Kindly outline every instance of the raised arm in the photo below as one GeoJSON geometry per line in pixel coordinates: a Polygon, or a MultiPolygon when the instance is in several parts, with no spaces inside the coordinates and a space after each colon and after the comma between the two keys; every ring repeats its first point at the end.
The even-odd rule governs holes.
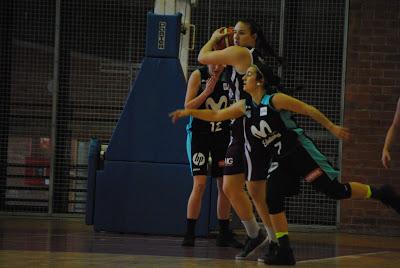
{"type": "Polygon", "coordinates": [[[245,72],[247,68],[251,63],[251,57],[248,49],[244,47],[238,46],[231,46],[221,50],[213,50],[214,44],[220,40],[225,34],[220,33],[221,28],[215,31],[207,43],[203,45],[199,53],[198,57],[198,61],[203,64],[227,65],[234,66],[237,70],[241,72],[245,72]]]}
{"type": "Polygon", "coordinates": [[[297,99],[287,95],[280,93],[276,93],[272,99],[272,103],[275,109],[280,110],[285,110],[304,115],[308,116],[314,120],[319,123],[328,130],[335,136],[340,139],[348,140],[350,137],[349,129],[336,125],[332,122],[322,113],[316,108],[297,99]]]}
{"type": "Polygon", "coordinates": [[[393,121],[390,127],[387,132],[384,145],[382,152],[382,163],[385,168],[389,168],[391,159],[390,150],[396,136],[397,137],[398,137],[400,130],[400,99],[399,97],[397,104],[397,106],[393,121]]]}
{"type": "Polygon", "coordinates": [[[190,116],[206,121],[216,122],[239,118],[245,114],[245,100],[241,100],[227,108],[215,111],[210,109],[191,109],[177,110],[169,114],[169,115],[174,123],[180,118],[190,116]]]}

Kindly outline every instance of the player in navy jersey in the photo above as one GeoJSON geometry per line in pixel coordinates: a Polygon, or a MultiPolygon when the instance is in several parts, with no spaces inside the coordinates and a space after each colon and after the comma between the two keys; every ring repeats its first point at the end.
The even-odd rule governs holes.
{"type": "MultiPolygon", "coordinates": [[[[236,259],[246,259],[250,257],[265,243],[269,242],[270,246],[276,240],[269,217],[268,210],[265,202],[266,182],[260,178],[254,178],[246,181],[246,162],[244,150],[243,118],[236,118],[231,125],[231,142],[228,148],[225,159],[224,180],[223,187],[224,191],[242,222],[246,230],[247,238],[244,248],[236,257],[236,259]],[[260,229],[253,212],[252,202],[256,208],[258,214],[262,220],[268,235],[267,240],[264,229],[260,229]],[[251,197],[251,201],[244,189],[245,184],[251,197]]],[[[198,56],[199,62],[205,64],[220,64],[227,65],[227,69],[231,79],[230,86],[230,98],[232,102],[236,102],[242,99],[250,98],[248,94],[243,91],[243,76],[250,65],[257,62],[265,62],[267,56],[272,56],[281,61],[273,51],[266,39],[260,26],[254,21],[250,19],[241,19],[236,24],[234,28],[234,45],[221,50],[213,50],[214,45],[225,35],[220,33],[222,28],[216,30],[212,35],[210,39],[201,49],[198,56]]]]}
{"type": "MultiPolygon", "coordinates": [[[[207,175],[210,173],[212,177],[217,179],[218,196],[217,203],[217,215],[219,222],[220,229],[217,238],[217,246],[230,246],[241,248],[243,245],[237,241],[229,228],[231,206],[229,201],[222,189],[222,180],[225,154],[230,140],[230,131],[229,127],[230,121],[210,122],[205,121],[194,118],[190,118],[190,122],[187,126],[187,151],[193,179],[193,187],[188,201],[187,210],[187,230],[182,243],[183,246],[194,246],[195,242],[195,226],[200,213],[202,197],[206,186],[207,175]],[[210,167],[208,165],[209,155],[211,155],[212,163],[210,167]]],[[[189,77],[185,102],[185,108],[218,110],[228,107],[229,103],[229,88],[223,66],[219,65],[208,65],[195,70],[189,77]]]]}
{"type": "Polygon", "coordinates": [[[350,136],[349,130],[331,122],[327,117],[314,107],[282,93],[268,94],[268,80],[270,76],[270,70],[264,65],[252,65],[248,69],[244,79],[245,83],[244,88],[251,96],[252,100],[242,100],[226,109],[215,112],[209,112],[202,110],[179,110],[171,114],[173,121],[181,117],[190,115],[205,120],[216,121],[245,116],[245,128],[247,141],[250,147],[245,149],[251,154],[256,153],[260,150],[264,149],[266,153],[255,156],[262,159],[256,159],[254,169],[268,169],[267,173],[268,183],[267,201],[271,219],[279,244],[274,254],[270,253],[259,259],[268,264],[277,265],[295,265],[295,259],[289,241],[287,220],[284,211],[284,197],[297,194],[300,176],[316,190],[325,194],[329,197],[337,200],[349,198],[360,199],[372,198],[380,201],[400,213],[400,196],[393,190],[392,186],[385,185],[378,189],[368,185],[356,182],[342,183],[338,181],[338,170],[334,169],[327,159],[291,118],[290,111],[308,116],[323,126],[339,139],[348,140],[350,136]]]}

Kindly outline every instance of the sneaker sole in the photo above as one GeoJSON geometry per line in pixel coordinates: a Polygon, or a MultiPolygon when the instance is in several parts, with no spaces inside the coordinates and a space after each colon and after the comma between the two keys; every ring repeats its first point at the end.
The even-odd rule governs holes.
{"type": "Polygon", "coordinates": [[[258,250],[264,247],[268,244],[268,240],[266,239],[252,251],[245,257],[241,257],[235,256],[235,259],[238,260],[247,260],[251,259],[255,255],[258,250]]]}

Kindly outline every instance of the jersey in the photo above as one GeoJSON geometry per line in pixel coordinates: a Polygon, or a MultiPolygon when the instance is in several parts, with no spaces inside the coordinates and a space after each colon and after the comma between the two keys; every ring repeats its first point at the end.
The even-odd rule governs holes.
{"type": "Polygon", "coordinates": [[[271,95],[264,95],[259,105],[255,104],[252,100],[246,100],[246,110],[244,118],[245,142],[246,150],[252,152],[257,153],[263,156],[267,162],[276,157],[280,158],[288,154],[299,144],[298,140],[298,136],[303,133],[302,129],[298,127],[291,114],[289,111],[279,111],[275,110],[271,102],[271,101],[275,94],[271,95]],[[263,150],[265,154],[262,153],[263,150]]]}
{"type": "MultiPolygon", "coordinates": [[[[223,109],[229,106],[229,85],[227,79],[228,79],[225,69],[221,74],[219,79],[216,84],[214,90],[207,98],[199,107],[198,109],[205,109],[218,110],[223,109]]],[[[188,125],[187,129],[194,132],[209,133],[215,133],[220,132],[229,131],[229,120],[224,121],[220,122],[210,122],[191,117],[188,125]]],[[[201,85],[197,96],[201,94],[206,87],[206,83],[210,76],[207,65],[199,69],[201,76],[201,85]]]]}
{"type": "MultiPolygon", "coordinates": [[[[243,81],[243,77],[246,73],[240,73],[235,69],[231,66],[227,66],[227,71],[230,75],[230,88],[229,95],[231,104],[238,101],[242,99],[251,100],[251,96],[246,92],[244,90],[243,81]]],[[[243,131],[244,133],[243,126],[243,117],[231,121],[231,134],[233,143],[244,143],[243,131]]],[[[255,64],[258,62],[264,62],[264,61],[259,52],[254,48],[248,49],[252,59],[251,64],[255,64]]]]}

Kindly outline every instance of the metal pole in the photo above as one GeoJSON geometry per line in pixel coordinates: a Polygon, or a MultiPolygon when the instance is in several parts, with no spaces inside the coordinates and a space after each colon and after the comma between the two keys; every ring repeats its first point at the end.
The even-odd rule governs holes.
{"type": "Polygon", "coordinates": [[[53,202],[55,170],[56,148],[57,126],[58,95],[59,87],[59,68],[60,46],[60,38],[61,4],[61,0],[56,0],[56,6],[55,29],[54,54],[53,63],[53,74],[52,97],[52,104],[51,127],[51,152],[50,175],[49,185],[48,200],[48,214],[51,215],[53,214],[53,202]]]}
{"type": "MultiPolygon", "coordinates": [[[[279,50],[278,52],[280,57],[283,57],[283,52],[284,48],[283,47],[284,37],[285,13],[285,0],[281,0],[280,15],[280,23],[279,42],[279,50]]],[[[278,74],[282,79],[283,77],[282,78],[283,69],[282,71],[282,66],[281,64],[278,68],[278,74]]]]}
{"type": "MultiPolygon", "coordinates": [[[[342,70],[341,93],[341,97],[340,118],[340,123],[343,124],[344,118],[344,112],[345,90],[346,69],[347,55],[348,30],[349,16],[349,0],[346,0],[344,8],[345,8],[344,24],[343,39],[343,45],[342,66],[342,70]]],[[[342,148],[343,144],[341,140],[339,140],[339,154],[338,165],[340,172],[339,178],[341,182],[341,176],[342,172],[341,165],[343,155],[342,154],[342,148]]],[[[340,202],[337,202],[337,207],[336,224],[338,225],[340,222],[340,202]]]]}

